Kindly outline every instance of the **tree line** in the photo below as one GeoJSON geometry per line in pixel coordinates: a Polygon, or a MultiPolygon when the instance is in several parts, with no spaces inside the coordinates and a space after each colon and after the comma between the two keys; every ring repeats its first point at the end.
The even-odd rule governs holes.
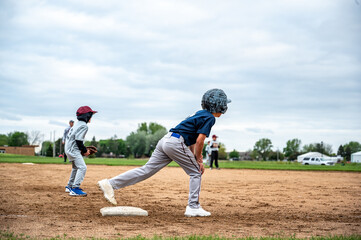
{"type": "MultiPolygon", "coordinates": [[[[267,138],[262,138],[256,142],[252,150],[248,150],[248,155],[254,160],[285,160],[283,159],[293,160],[297,159],[297,156],[309,152],[318,152],[325,155],[330,156],[336,156],[336,154],[332,152],[332,145],[323,142],[307,144],[301,147],[302,141],[297,138],[286,141],[286,147],[282,149],[282,151],[277,150],[273,150],[273,145],[271,140],[267,138]]],[[[338,156],[342,156],[346,161],[350,161],[351,157],[351,154],[356,152],[361,151],[361,144],[354,141],[349,141],[351,142],[339,146],[337,153],[338,156]]],[[[239,158],[239,153],[234,149],[229,155],[230,158],[239,158]]]]}
{"type": "MultiPolygon", "coordinates": [[[[139,124],[137,130],[132,132],[127,136],[125,140],[120,138],[115,135],[108,139],[102,139],[97,141],[94,135],[91,141],[85,141],[85,146],[93,146],[97,147],[98,151],[95,155],[91,155],[90,157],[94,157],[127,158],[132,158],[149,157],[154,150],[157,143],[167,132],[166,128],[159,124],[152,122],[148,123],[144,122],[139,124]]],[[[53,143],[49,141],[44,141],[42,144],[41,154],[47,156],[52,156],[53,152],[53,143]]],[[[55,141],[55,151],[56,155],[60,154],[64,152],[64,145],[61,144],[62,138],[55,141]]]]}
{"type": "MultiPolygon", "coordinates": [[[[98,152],[93,157],[122,157],[131,158],[150,157],[155,148],[158,141],[167,133],[167,129],[162,125],[152,122],[148,123],[144,122],[139,124],[137,129],[129,134],[125,140],[119,138],[115,135],[110,138],[97,141],[94,136],[91,141],[84,142],[86,146],[92,145],[98,147],[98,152]]],[[[285,160],[283,159],[293,160],[297,159],[297,156],[308,152],[318,152],[330,156],[337,156],[332,151],[332,145],[323,142],[307,144],[301,147],[302,143],[301,139],[295,138],[287,141],[285,147],[281,150],[273,150],[273,145],[271,140],[267,138],[262,138],[255,143],[253,149],[246,152],[247,160],[285,160]]],[[[8,145],[9,146],[18,146],[39,144],[43,136],[40,131],[24,132],[15,131],[8,134],[0,134],[0,146],[8,145]]],[[[342,156],[346,161],[350,161],[352,153],[361,151],[361,144],[355,141],[351,141],[338,147],[337,155],[342,156]]],[[[224,144],[220,143],[219,154],[219,159],[223,160],[231,158],[240,158],[239,152],[235,149],[228,154],[224,144]]],[[[50,141],[44,141],[41,145],[40,155],[47,156],[53,156],[54,143],[50,141]]],[[[58,156],[64,152],[64,147],[62,144],[62,138],[58,138],[55,142],[55,155],[58,156]]],[[[205,148],[208,143],[204,143],[203,154],[205,157],[205,148]]]]}
{"type": "Polygon", "coordinates": [[[16,146],[31,145],[35,145],[39,144],[43,136],[39,131],[23,132],[16,131],[6,134],[0,134],[0,146],[16,146]]]}

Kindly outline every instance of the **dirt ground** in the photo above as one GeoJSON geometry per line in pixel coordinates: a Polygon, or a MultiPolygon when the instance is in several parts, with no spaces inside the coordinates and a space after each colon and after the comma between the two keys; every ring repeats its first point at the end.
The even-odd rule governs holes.
{"type": "Polygon", "coordinates": [[[212,213],[211,217],[201,218],[188,218],[184,216],[188,193],[188,177],[181,168],[166,167],[148,180],[115,192],[118,205],[139,207],[148,211],[149,217],[102,217],[99,211],[102,207],[111,206],[104,199],[96,184],[100,179],[112,177],[134,167],[95,166],[90,164],[82,187],[88,193],[88,197],[71,197],[63,191],[71,170],[71,165],[44,165],[0,164],[0,229],[33,237],[45,238],[63,236],[82,238],[93,237],[109,238],[141,236],[151,237],[158,235],[166,236],[211,235],[230,237],[263,236],[294,236],[299,237],[361,234],[361,173],[245,170],[207,170],[203,176],[200,202],[204,208],[212,213]]]}

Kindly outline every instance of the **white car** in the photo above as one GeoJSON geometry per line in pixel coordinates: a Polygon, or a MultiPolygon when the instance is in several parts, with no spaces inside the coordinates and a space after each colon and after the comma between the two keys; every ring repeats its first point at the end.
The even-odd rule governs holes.
{"type": "Polygon", "coordinates": [[[321,157],[307,157],[303,159],[302,164],[305,165],[324,165],[331,166],[335,164],[332,160],[325,159],[321,157]]]}

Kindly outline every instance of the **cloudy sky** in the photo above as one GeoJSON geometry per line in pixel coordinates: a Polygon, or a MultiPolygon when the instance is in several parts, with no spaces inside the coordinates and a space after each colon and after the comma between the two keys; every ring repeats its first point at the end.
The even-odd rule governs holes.
{"type": "Polygon", "coordinates": [[[89,127],[87,138],[105,139],[115,135],[123,139],[142,122],[158,122],[169,129],[200,108],[201,97],[209,88],[222,88],[232,101],[226,114],[219,118],[212,130],[226,146],[228,151],[235,149],[243,151],[253,148],[255,142],[261,138],[271,139],[275,149],[283,149],[288,139],[299,138],[305,144],[320,142],[331,144],[336,152],[339,145],[352,141],[361,142],[361,0],[291,0],[221,1],[155,0],[149,1],[87,0],[69,1],[21,0],[17,1],[0,0],[0,133],[5,134],[14,131],[42,131],[45,140],[49,139],[52,130],[60,137],[69,120],[74,119],[77,108],[86,104],[98,111],[89,127]]]}

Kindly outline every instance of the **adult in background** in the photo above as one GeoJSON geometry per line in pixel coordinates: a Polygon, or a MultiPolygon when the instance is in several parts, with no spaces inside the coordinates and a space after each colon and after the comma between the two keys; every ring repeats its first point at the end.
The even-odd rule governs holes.
{"type": "Polygon", "coordinates": [[[206,165],[209,166],[210,164],[211,154],[210,141],[208,141],[205,149],[206,155],[206,165]]]}
{"type": "MultiPolygon", "coordinates": [[[[64,132],[62,140],[62,144],[65,145],[66,138],[68,134],[70,129],[73,127],[74,121],[72,120],[69,121],[69,125],[64,131],[64,132]]],[[[64,162],[68,161],[67,160],[67,156],[64,150],[64,162]]]]}
{"type": "Polygon", "coordinates": [[[212,140],[210,144],[211,154],[210,169],[214,168],[213,167],[213,161],[215,164],[215,166],[219,171],[218,158],[219,142],[217,140],[218,136],[214,135],[212,136],[212,140]]]}

